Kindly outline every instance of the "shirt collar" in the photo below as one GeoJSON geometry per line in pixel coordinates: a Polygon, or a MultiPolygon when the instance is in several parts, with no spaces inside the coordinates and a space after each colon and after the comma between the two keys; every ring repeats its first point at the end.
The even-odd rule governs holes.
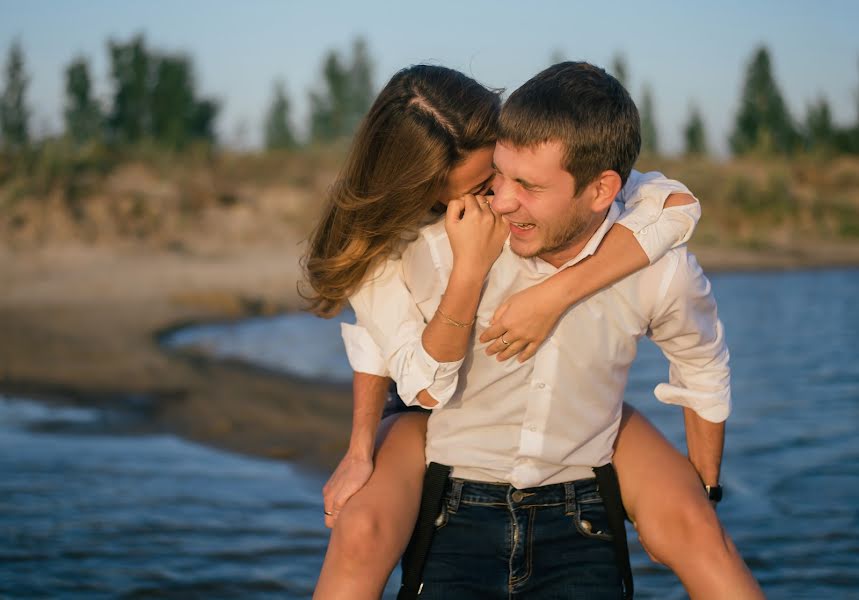
{"type": "Polygon", "coordinates": [[[618,202],[614,201],[611,206],[604,221],[588,241],[584,247],[576,256],[562,264],[560,267],[556,268],[549,263],[538,257],[526,258],[522,259],[527,263],[531,270],[535,271],[542,274],[551,274],[576,264],[593,255],[597,250],[608,231],[617,220],[621,213],[621,208],[618,202]]]}

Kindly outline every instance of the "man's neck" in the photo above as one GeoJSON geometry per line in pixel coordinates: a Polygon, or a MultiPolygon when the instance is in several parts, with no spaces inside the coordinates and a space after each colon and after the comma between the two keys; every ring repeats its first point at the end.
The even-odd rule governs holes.
{"type": "Polygon", "coordinates": [[[600,217],[595,218],[588,228],[578,236],[565,248],[549,253],[538,255],[538,257],[556,268],[559,268],[566,263],[577,256],[585,247],[593,236],[597,231],[605,220],[608,211],[600,217]]]}

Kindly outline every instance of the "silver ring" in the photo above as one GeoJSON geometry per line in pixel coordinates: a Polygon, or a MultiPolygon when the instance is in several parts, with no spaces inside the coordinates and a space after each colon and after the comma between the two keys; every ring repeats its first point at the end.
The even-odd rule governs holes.
{"type": "Polygon", "coordinates": [[[330,512],[326,510],[323,511],[326,516],[332,516],[335,514],[332,512],[330,512]]]}
{"type": "Polygon", "coordinates": [[[512,343],[510,342],[508,342],[504,339],[503,334],[500,337],[501,342],[506,346],[508,346],[512,343]]]}

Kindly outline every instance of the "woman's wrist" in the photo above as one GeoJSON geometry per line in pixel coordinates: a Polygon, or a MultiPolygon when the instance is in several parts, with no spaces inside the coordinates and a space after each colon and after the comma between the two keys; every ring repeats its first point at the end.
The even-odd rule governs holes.
{"type": "Polygon", "coordinates": [[[562,312],[580,301],[585,297],[583,293],[581,284],[576,267],[572,266],[547,279],[539,285],[544,286],[544,291],[546,291],[546,298],[549,304],[557,308],[558,312],[562,312]]]}

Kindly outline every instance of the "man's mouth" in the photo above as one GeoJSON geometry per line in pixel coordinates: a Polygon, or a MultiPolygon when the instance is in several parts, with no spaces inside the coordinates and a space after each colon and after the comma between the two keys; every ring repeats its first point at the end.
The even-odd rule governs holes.
{"type": "Polygon", "coordinates": [[[532,229],[536,226],[534,223],[529,223],[510,221],[510,224],[519,229],[525,231],[532,229]]]}

